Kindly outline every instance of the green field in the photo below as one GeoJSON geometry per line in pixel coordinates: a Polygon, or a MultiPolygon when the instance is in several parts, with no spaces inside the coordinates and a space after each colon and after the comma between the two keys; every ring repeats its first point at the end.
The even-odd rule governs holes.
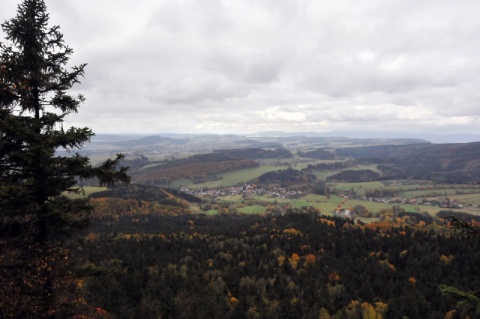
{"type": "Polygon", "coordinates": [[[415,190],[401,192],[401,197],[408,198],[428,197],[430,198],[435,197],[443,199],[448,196],[450,199],[461,198],[465,198],[468,200],[472,200],[475,202],[468,202],[471,203],[480,203],[480,189],[460,189],[450,188],[446,189],[442,188],[435,188],[437,189],[415,190]]]}
{"type": "MultiPolygon", "coordinates": [[[[294,208],[299,208],[312,206],[320,210],[321,214],[332,215],[337,207],[346,208],[353,208],[358,205],[363,206],[374,214],[390,209],[394,206],[398,206],[402,208],[407,212],[416,212],[421,213],[426,212],[433,216],[442,210],[447,210],[444,208],[428,205],[417,205],[405,204],[383,203],[370,201],[347,199],[334,195],[329,197],[318,195],[310,194],[297,199],[287,199],[277,198],[265,195],[263,196],[253,196],[251,200],[256,204],[238,209],[239,212],[246,213],[254,213],[265,212],[266,205],[279,205],[289,203],[294,208]],[[262,206],[264,209],[260,209],[262,206]]],[[[476,196],[470,195],[465,195],[459,196],[458,200],[464,200],[466,204],[480,201],[480,193],[476,196]]],[[[239,204],[241,200],[236,201],[234,196],[218,197],[218,202],[228,202],[231,204],[239,204]]],[[[480,215],[479,209],[475,208],[462,208],[453,210],[457,211],[461,211],[476,215],[480,215]]]]}
{"type": "Polygon", "coordinates": [[[77,194],[69,192],[65,192],[64,195],[72,199],[83,198],[87,197],[88,196],[93,193],[103,191],[108,189],[106,187],[102,187],[86,186],[87,187],[83,187],[83,194],[81,193],[77,194]]]}
{"type": "Polygon", "coordinates": [[[327,178],[340,172],[341,170],[334,170],[330,171],[313,171],[312,174],[315,175],[318,180],[320,180],[325,181],[327,178]]]}
{"type": "Polygon", "coordinates": [[[266,207],[264,206],[257,205],[253,205],[251,206],[247,206],[240,208],[238,208],[238,211],[245,214],[253,214],[262,213],[266,212],[266,207]]]}

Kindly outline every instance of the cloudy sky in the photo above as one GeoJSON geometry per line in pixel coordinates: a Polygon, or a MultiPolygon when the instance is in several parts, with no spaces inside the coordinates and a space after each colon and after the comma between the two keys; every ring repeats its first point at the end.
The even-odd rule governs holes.
{"type": "MultiPolygon", "coordinates": [[[[60,25],[66,41],[74,50],[72,64],[88,63],[85,80],[74,88],[88,98],[79,113],[71,116],[68,124],[91,127],[97,133],[129,132],[146,133],[178,132],[199,133],[251,133],[263,131],[319,132],[352,130],[451,133],[479,133],[480,120],[480,0],[363,0],[90,0],[46,0],[51,25],[60,25]]],[[[0,4],[0,18],[2,22],[16,15],[16,0],[2,0],[0,4]]]]}

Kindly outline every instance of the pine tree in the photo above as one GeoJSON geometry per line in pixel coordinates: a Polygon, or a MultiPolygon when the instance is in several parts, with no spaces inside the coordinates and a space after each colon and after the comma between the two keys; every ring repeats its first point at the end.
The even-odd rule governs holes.
{"type": "Polygon", "coordinates": [[[93,135],[91,129],[72,127],[64,131],[63,123],[66,116],[77,111],[84,99],[81,95],[75,96],[67,92],[84,76],[85,64],[73,67],[70,71],[66,67],[73,50],[65,44],[58,26],[48,27],[49,18],[44,0],[25,0],[18,7],[16,17],[1,24],[7,40],[0,45],[0,242],[0,295],[12,297],[0,300],[0,317],[22,317],[53,318],[59,313],[54,309],[58,303],[58,295],[54,293],[58,285],[60,259],[68,257],[62,248],[62,242],[72,233],[86,225],[90,208],[86,200],[66,198],[65,193],[83,191],[77,185],[79,179],[98,178],[100,185],[110,185],[118,181],[128,183],[127,167],[117,167],[124,156],[119,153],[116,158],[108,160],[98,167],[92,167],[88,158],[72,152],[81,148],[93,135]],[[60,156],[57,150],[66,150],[69,156],[60,156]]]}

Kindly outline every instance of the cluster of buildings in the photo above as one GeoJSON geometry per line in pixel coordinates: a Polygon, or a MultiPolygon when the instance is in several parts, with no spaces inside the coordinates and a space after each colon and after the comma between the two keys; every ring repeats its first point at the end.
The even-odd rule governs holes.
{"type": "Polygon", "coordinates": [[[206,197],[217,198],[215,197],[228,196],[241,195],[245,197],[249,195],[268,195],[275,198],[293,199],[303,195],[302,191],[294,190],[288,190],[285,188],[280,188],[266,189],[258,186],[254,184],[246,184],[246,183],[242,186],[221,187],[213,189],[207,189],[193,190],[186,188],[182,188],[182,191],[189,193],[201,198],[206,197]]]}

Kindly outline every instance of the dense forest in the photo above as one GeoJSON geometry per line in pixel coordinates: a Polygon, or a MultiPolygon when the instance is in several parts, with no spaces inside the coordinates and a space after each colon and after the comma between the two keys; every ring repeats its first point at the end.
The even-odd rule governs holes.
{"type": "Polygon", "coordinates": [[[203,182],[211,179],[216,174],[247,168],[256,167],[258,164],[252,160],[244,159],[219,158],[218,160],[211,160],[209,157],[207,161],[193,162],[182,161],[178,163],[170,164],[164,166],[147,168],[140,171],[134,175],[134,181],[141,184],[150,185],[159,185],[168,184],[173,180],[181,178],[185,178],[190,179],[197,183],[203,182]]]}
{"type": "Polygon", "coordinates": [[[289,168],[290,169],[274,171],[263,174],[253,181],[261,185],[269,186],[276,185],[280,187],[286,187],[299,184],[311,184],[316,181],[316,177],[311,174],[289,168]]]}
{"type": "Polygon", "coordinates": [[[430,228],[420,221],[418,226],[410,226],[399,221],[392,223],[381,222],[364,225],[347,219],[329,218],[295,209],[283,215],[220,215],[145,213],[132,211],[128,214],[104,214],[93,219],[84,241],[75,248],[79,258],[84,261],[80,271],[88,275],[78,283],[84,288],[86,301],[115,318],[408,318],[462,318],[462,308],[455,307],[457,300],[442,292],[439,285],[446,285],[462,291],[474,291],[480,285],[480,244],[430,222],[430,228]]]}
{"type": "Polygon", "coordinates": [[[273,149],[266,149],[256,147],[258,148],[248,148],[225,150],[216,150],[215,153],[218,154],[222,154],[233,158],[248,159],[270,159],[289,158],[293,158],[293,155],[286,149],[282,147],[277,147],[273,149]]]}

